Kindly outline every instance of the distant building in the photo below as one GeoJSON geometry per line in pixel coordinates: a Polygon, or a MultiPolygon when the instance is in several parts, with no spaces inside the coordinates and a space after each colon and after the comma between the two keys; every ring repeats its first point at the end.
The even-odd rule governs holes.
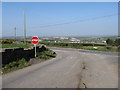
{"type": "Polygon", "coordinates": [[[68,39],[70,38],[67,37],[60,37],[61,40],[68,39]]]}
{"type": "Polygon", "coordinates": [[[106,43],[106,41],[101,41],[104,43],[106,43]]]}
{"type": "Polygon", "coordinates": [[[72,38],[70,39],[71,43],[80,43],[80,40],[75,38],[72,38]]]}
{"type": "Polygon", "coordinates": [[[50,39],[46,40],[46,39],[42,41],[54,42],[56,41],[54,40],[48,40],[50,39]]]}

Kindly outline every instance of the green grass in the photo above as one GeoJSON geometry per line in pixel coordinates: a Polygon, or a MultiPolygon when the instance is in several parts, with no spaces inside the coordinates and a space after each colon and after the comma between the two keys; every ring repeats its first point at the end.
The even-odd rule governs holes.
{"type": "Polygon", "coordinates": [[[37,58],[47,60],[53,58],[55,58],[57,54],[53,51],[51,50],[46,50],[48,51],[38,52],[37,53],[37,58]]]}
{"type": "Polygon", "coordinates": [[[81,49],[89,50],[100,51],[113,52],[118,52],[118,48],[116,46],[112,46],[108,49],[107,50],[106,46],[97,46],[98,49],[94,49],[93,46],[83,46],[81,49]]]}
{"type": "Polygon", "coordinates": [[[0,44],[0,48],[28,48],[32,45],[29,44],[25,45],[26,44],[17,44],[13,43],[11,44],[0,44]]]}
{"type": "Polygon", "coordinates": [[[106,41],[108,38],[114,40],[118,39],[117,38],[117,36],[109,36],[103,37],[99,37],[95,36],[97,37],[74,37],[78,39],[79,39],[83,42],[87,41],[90,42],[95,41],[93,42],[100,43],[104,43],[101,41],[106,41]]]}
{"type": "Polygon", "coordinates": [[[4,74],[11,72],[16,70],[21,69],[25,67],[27,67],[31,65],[31,63],[27,62],[24,58],[22,59],[21,59],[17,61],[10,62],[9,64],[3,65],[1,66],[3,67],[1,73],[4,74]]]}
{"type": "MultiPolygon", "coordinates": [[[[13,61],[8,64],[6,64],[2,65],[2,70],[0,71],[2,75],[3,74],[4,74],[15,71],[16,70],[21,69],[25,67],[27,67],[33,64],[32,62],[27,61],[23,58],[24,59],[21,59],[17,61],[13,61]]],[[[46,60],[48,60],[52,58],[55,58],[57,54],[53,51],[49,49],[47,49],[40,52],[37,52],[37,57],[35,58],[46,60]]]]}
{"type": "Polygon", "coordinates": [[[50,45],[48,45],[46,46],[52,47],[56,47],[65,48],[69,48],[82,49],[87,50],[100,51],[111,52],[120,52],[120,51],[118,51],[118,47],[116,46],[109,46],[112,48],[108,49],[107,50],[106,46],[79,46],[75,47],[71,46],[72,47],[68,46],[62,46],[52,45],[54,46],[50,45]],[[93,47],[98,47],[98,49],[94,49],[93,47]]]}

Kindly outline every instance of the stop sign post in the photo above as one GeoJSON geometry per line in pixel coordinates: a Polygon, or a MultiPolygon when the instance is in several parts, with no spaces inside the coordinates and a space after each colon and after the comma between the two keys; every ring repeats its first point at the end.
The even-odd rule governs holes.
{"type": "Polygon", "coordinates": [[[39,38],[35,36],[33,37],[32,38],[32,43],[34,44],[35,50],[35,58],[36,56],[36,45],[39,41],[39,38]]]}

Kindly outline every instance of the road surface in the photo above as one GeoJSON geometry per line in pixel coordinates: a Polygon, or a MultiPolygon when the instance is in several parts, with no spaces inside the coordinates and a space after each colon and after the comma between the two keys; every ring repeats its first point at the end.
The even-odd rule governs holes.
{"type": "Polygon", "coordinates": [[[3,88],[118,88],[118,58],[117,54],[107,53],[99,53],[97,52],[93,53],[81,50],[72,49],[54,48],[50,48],[53,50],[57,53],[57,57],[51,60],[36,64],[32,66],[10,73],[3,75],[3,88]]]}

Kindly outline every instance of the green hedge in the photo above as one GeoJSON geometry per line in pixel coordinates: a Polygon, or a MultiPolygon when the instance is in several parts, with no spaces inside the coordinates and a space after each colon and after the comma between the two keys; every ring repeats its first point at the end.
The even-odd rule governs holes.
{"type": "Polygon", "coordinates": [[[107,46],[104,44],[98,44],[86,43],[53,43],[45,42],[41,42],[39,43],[44,44],[48,46],[57,46],[70,47],[76,47],[89,46],[107,46]]]}
{"type": "Polygon", "coordinates": [[[0,42],[4,44],[10,44],[14,42],[14,40],[1,40],[0,42]]]}

